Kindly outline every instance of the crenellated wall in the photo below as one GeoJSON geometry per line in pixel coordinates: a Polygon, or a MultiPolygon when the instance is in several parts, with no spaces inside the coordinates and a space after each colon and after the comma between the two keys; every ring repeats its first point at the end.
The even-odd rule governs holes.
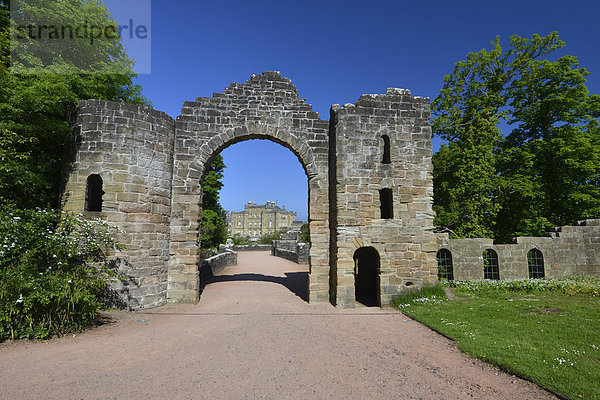
{"type": "Polygon", "coordinates": [[[447,249],[452,253],[453,274],[455,280],[474,280],[483,279],[483,252],[488,249],[494,250],[498,255],[499,279],[529,279],[528,259],[527,255],[530,250],[536,249],[542,252],[544,264],[544,272],[546,277],[553,277],[567,275],[600,275],[600,219],[583,220],[576,226],[568,226],[560,227],[542,237],[516,237],[514,243],[494,245],[492,239],[475,238],[471,239],[449,239],[447,234],[437,234],[438,249],[447,249]]]}

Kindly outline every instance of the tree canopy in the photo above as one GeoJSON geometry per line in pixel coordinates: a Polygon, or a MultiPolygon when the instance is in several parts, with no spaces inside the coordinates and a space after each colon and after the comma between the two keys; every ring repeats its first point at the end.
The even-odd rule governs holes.
{"type": "MultiPolygon", "coordinates": [[[[133,61],[128,57],[119,38],[83,45],[79,42],[65,53],[56,48],[39,49],[40,44],[30,40],[15,46],[15,21],[11,21],[9,10],[10,1],[1,0],[0,8],[0,198],[19,207],[57,207],[60,184],[61,169],[66,161],[66,154],[72,140],[69,123],[79,100],[91,98],[145,104],[149,102],[141,95],[141,87],[134,83],[133,61]]],[[[83,21],[102,21],[106,24],[115,24],[105,6],[101,2],[90,0],[73,0],[45,2],[33,0],[19,0],[21,17],[38,19],[44,16],[52,16],[61,20],[63,24],[77,25],[83,21]]]]}
{"type": "Polygon", "coordinates": [[[585,84],[588,71],[580,67],[576,57],[568,55],[556,58],[553,53],[566,45],[554,31],[547,36],[533,35],[530,39],[512,35],[507,51],[502,48],[499,36],[493,41],[491,49],[468,54],[467,59],[456,63],[453,73],[444,77],[444,85],[439,95],[432,103],[434,133],[447,141],[434,156],[434,207],[437,213],[436,225],[448,229],[456,237],[491,237],[499,241],[508,241],[514,235],[539,235],[553,226],[571,224],[581,218],[600,217],[600,96],[589,93],[585,84]]]}

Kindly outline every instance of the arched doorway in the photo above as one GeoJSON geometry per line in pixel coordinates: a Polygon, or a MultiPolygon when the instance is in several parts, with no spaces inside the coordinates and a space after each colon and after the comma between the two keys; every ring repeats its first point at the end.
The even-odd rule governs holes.
{"type": "Polygon", "coordinates": [[[380,258],[379,253],[372,247],[361,247],[355,251],[353,258],[355,263],[355,297],[358,302],[368,306],[379,306],[380,301],[379,288],[380,258]]]}

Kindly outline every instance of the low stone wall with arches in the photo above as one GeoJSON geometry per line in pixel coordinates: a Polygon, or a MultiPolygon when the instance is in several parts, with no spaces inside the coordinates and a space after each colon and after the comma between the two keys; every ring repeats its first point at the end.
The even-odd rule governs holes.
{"type": "Polygon", "coordinates": [[[543,237],[517,237],[512,244],[494,244],[492,239],[477,238],[467,239],[449,239],[448,234],[438,234],[438,275],[440,279],[459,280],[544,278],[568,275],[600,275],[600,219],[583,220],[576,226],[566,226],[557,228],[543,237]]]}

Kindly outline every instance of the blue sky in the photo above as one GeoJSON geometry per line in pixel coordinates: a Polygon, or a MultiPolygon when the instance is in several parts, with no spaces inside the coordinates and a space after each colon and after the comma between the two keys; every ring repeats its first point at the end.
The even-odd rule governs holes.
{"type": "MultiPolygon", "coordinates": [[[[138,81],[155,108],[177,117],[184,101],[219,93],[232,82],[244,82],[252,75],[267,70],[277,70],[290,79],[323,119],[328,119],[330,104],[355,102],[362,93],[384,93],[387,87],[409,88],[414,95],[434,98],[441,88],[443,76],[452,72],[454,63],[465,58],[467,53],[485,47],[498,35],[506,42],[511,35],[530,36],[535,33],[544,35],[556,30],[568,45],[557,55],[572,54],[589,70],[588,87],[592,93],[600,93],[600,1],[480,1],[408,1],[404,0],[372,1],[305,0],[301,1],[231,1],[153,0],[151,35],[152,55],[151,74],[141,74],[138,81]]],[[[294,155],[283,147],[266,141],[237,143],[222,152],[227,166],[221,198],[223,206],[229,210],[241,210],[248,200],[259,202],[271,200],[298,212],[298,219],[307,219],[307,183],[303,170],[294,155]]]]}

